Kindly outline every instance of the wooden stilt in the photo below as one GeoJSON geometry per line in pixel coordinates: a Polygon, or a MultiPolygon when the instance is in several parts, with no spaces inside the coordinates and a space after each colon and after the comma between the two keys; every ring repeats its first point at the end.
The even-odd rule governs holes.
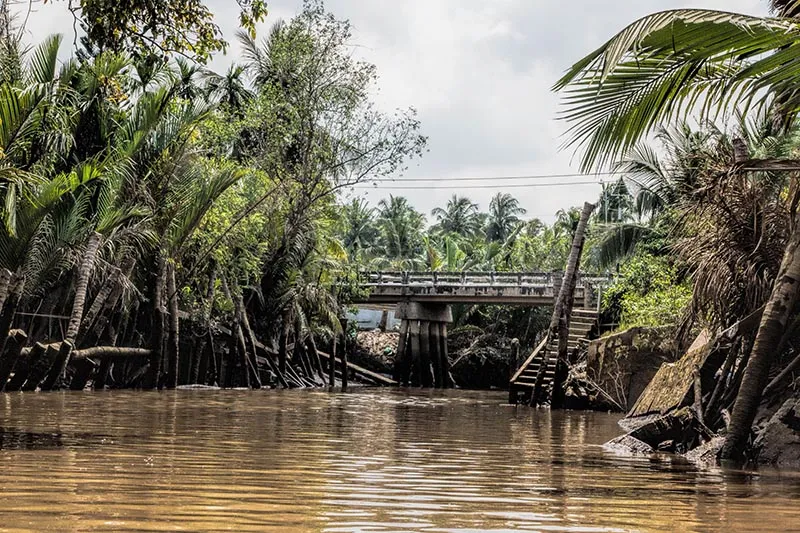
{"type": "Polygon", "coordinates": [[[431,365],[433,369],[434,383],[435,388],[443,388],[443,382],[442,364],[440,352],[441,342],[440,338],[441,334],[440,322],[429,322],[429,344],[431,365]]]}
{"type": "Polygon", "coordinates": [[[411,373],[409,381],[409,386],[416,386],[420,385],[421,374],[420,355],[421,346],[420,345],[420,320],[411,320],[409,326],[409,334],[411,373]]]}
{"type": "MultiPolygon", "coordinates": [[[[52,368],[59,354],[59,344],[53,344],[46,346],[36,343],[37,348],[40,345],[45,349],[41,350],[31,351],[31,364],[28,378],[21,388],[24,391],[34,391],[52,368]],[[39,357],[33,357],[36,353],[39,357]]],[[[53,370],[57,372],[60,368],[53,370]]]]}
{"type": "Polygon", "coordinates": [[[407,356],[409,341],[409,321],[404,318],[401,322],[400,334],[397,351],[395,355],[394,364],[394,374],[393,379],[402,385],[407,385],[409,377],[410,367],[409,361],[407,356]]]}
{"type": "Polygon", "coordinates": [[[448,353],[448,338],[447,323],[442,322],[440,325],[440,353],[444,388],[451,388],[455,385],[450,372],[450,365],[448,353]]]}
{"type": "Polygon", "coordinates": [[[430,388],[433,384],[431,369],[430,344],[430,322],[426,321],[420,321],[419,332],[420,358],[419,356],[420,379],[421,387],[430,388]]]}

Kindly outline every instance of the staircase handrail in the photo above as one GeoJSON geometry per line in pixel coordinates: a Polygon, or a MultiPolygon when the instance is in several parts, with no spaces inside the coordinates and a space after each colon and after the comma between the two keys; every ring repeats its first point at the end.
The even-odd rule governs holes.
{"type": "Polygon", "coordinates": [[[548,342],[550,337],[549,333],[544,336],[544,337],[540,344],[535,348],[531,354],[525,361],[517,370],[510,380],[510,384],[516,382],[524,371],[531,363],[535,359],[539,352],[545,348],[548,342]]]}

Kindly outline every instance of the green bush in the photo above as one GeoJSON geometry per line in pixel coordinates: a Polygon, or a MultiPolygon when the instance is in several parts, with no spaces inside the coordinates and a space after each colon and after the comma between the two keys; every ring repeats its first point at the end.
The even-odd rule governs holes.
{"type": "Polygon", "coordinates": [[[619,330],[637,326],[656,326],[671,325],[678,322],[682,313],[689,303],[692,295],[691,289],[687,282],[680,277],[675,266],[671,264],[668,257],[640,253],[634,256],[622,267],[619,278],[603,295],[603,308],[608,319],[619,323],[619,330]]]}

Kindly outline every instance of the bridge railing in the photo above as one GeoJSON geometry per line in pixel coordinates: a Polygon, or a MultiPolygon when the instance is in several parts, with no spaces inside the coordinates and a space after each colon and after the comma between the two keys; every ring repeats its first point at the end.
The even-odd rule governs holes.
{"type": "MultiPolygon", "coordinates": [[[[492,286],[549,286],[560,280],[562,273],[558,272],[490,272],[480,271],[458,272],[424,271],[373,271],[360,273],[360,283],[365,286],[419,285],[446,286],[465,286],[469,285],[492,286]]],[[[608,285],[614,278],[609,275],[580,273],[577,282],[578,287],[587,284],[597,286],[608,285]]]]}

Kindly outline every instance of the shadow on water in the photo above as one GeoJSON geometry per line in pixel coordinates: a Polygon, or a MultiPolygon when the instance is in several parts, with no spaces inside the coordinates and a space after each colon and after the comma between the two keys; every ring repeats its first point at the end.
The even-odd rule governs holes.
{"type": "Polygon", "coordinates": [[[111,444],[111,439],[106,436],[91,434],[65,434],[57,432],[32,432],[0,427],[0,450],[40,450],[52,448],[91,446],[101,444],[111,444]]]}

